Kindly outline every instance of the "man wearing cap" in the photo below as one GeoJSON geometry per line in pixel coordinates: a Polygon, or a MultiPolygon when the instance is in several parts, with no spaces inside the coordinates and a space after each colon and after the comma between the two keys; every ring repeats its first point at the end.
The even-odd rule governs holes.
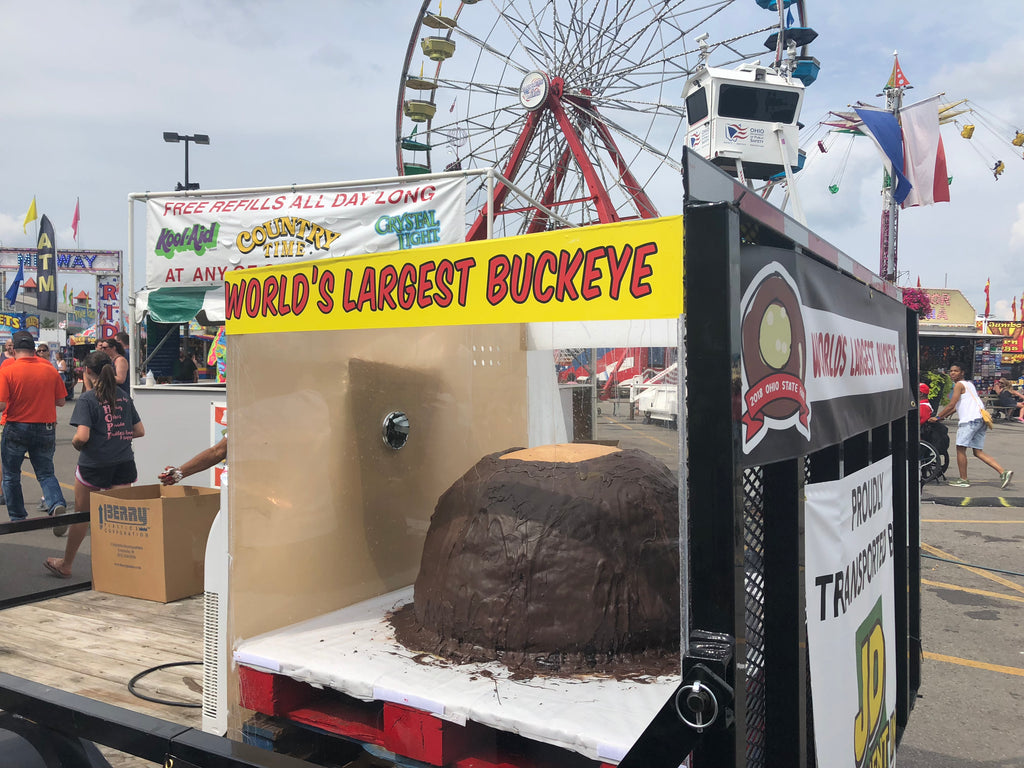
{"type": "Polygon", "coordinates": [[[13,334],[14,362],[0,367],[0,410],[7,416],[0,444],[0,458],[3,468],[3,490],[11,520],[21,520],[27,517],[21,485],[21,468],[27,452],[43,493],[49,515],[62,514],[66,511],[66,503],[54,472],[53,460],[56,436],[56,408],[65,404],[66,391],[63,381],[52,364],[36,355],[34,338],[25,330],[13,334]]]}

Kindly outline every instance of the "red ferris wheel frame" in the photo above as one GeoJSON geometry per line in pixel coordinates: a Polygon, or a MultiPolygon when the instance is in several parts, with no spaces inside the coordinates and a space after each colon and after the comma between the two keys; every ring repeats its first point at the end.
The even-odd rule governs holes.
{"type": "MultiPolygon", "coordinates": [[[[514,183],[531,143],[536,139],[537,128],[544,113],[548,112],[553,116],[566,140],[566,146],[557,162],[551,169],[543,194],[537,202],[551,210],[565,204],[593,201],[600,224],[624,220],[616,209],[608,190],[601,180],[580,136],[581,128],[591,127],[617,170],[623,187],[637,208],[638,218],[654,218],[659,215],[654,205],[632,173],[619,150],[610,130],[585,90],[581,96],[564,94],[564,79],[556,77],[550,80],[547,96],[542,105],[529,113],[510,154],[508,162],[501,172],[504,178],[514,183]],[[589,195],[564,201],[556,198],[571,161],[575,161],[583,175],[589,195]]],[[[492,204],[495,215],[523,211],[503,208],[511,188],[500,180],[494,189],[492,204]]],[[[486,239],[487,207],[486,203],[467,232],[466,241],[486,239]]],[[[534,212],[527,229],[528,234],[546,230],[549,216],[534,206],[534,212]]]]}

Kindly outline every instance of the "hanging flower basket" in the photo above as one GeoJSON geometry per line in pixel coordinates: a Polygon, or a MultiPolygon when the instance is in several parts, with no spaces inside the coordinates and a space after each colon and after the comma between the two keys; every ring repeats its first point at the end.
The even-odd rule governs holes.
{"type": "Polygon", "coordinates": [[[920,318],[925,318],[929,316],[931,312],[930,298],[924,290],[917,288],[903,288],[903,304],[917,313],[920,318]]]}

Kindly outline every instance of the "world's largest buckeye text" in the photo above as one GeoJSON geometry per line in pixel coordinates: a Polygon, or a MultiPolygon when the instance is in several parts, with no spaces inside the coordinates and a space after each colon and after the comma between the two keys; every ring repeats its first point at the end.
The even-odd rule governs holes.
{"type": "Polygon", "coordinates": [[[496,307],[507,301],[515,304],[590,301],[606,297],[614,301],[627,294],[636,300],[652,294],[654,268],[650,261],[657,253],[657,243],[649,242],[641,245],[605,246],[583,249],[491,256],[482,267],[475,258],[430,260],[418,263],[384,264],[365,263],[351,268],[336,263],[326,268],[313,264],[293,274],[248,275],[227,284],[226,307],[228,319],[281,316],[304,313],[311,304],[319,313],[399,311],[434,307],[467,306],[480,289],[487,304],[496,307]]]}

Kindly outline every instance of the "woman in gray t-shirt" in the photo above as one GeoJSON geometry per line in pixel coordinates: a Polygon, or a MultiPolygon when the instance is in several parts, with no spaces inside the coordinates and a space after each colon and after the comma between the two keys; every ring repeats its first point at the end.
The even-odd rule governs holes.
{"type": "MultiPolygon", "coordinates": [[[[77,428],[71,444],[80,452],[75,481],[75,510],[89,511],[91,492],[130,485],[136,481],[137,474],[131,442],[145,434],[144,427],[129,395],[117,385],[113,361],[103,351],[93,351],[84,360],[84,379],[86,391],[77,401],[70,423],[77,428]]],[[[88,523],[77,523],[69,528],[64,558],[48,557],[43,565],[53,574],[61,578],[70,578],[74,558],[88,530],[88,523]]]]}

